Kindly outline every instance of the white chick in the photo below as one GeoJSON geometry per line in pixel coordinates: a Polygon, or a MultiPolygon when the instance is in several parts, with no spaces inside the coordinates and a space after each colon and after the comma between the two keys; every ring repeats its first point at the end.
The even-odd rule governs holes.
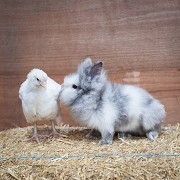
{"type": "Polygon", "coordinates": [[[19,91],[19,98],[21,99],[23,112],[28,123],[33,123],[34,125],[34,135],[30,138],[23,141],[37,140],[37,143],[40,143],[39,138],[42,137],[46,137],[48,136],[43,135],[39,135],[37,132],[37,121],[46,120],[50,120],[52,125],[52,132],[48,137],[53,136],[54,137],[60,136],[65,137],[67,137],[65,135],[61,135],[56,131],[54,121],[56,120],[58,126],[61,121],[60,106],[58,98],[61,89],[61,85],[60,85],[50,78],[49,78],[45,72],[39,69],[34,69],[29,72],[29,73],[26,80],[22,83],[20,88],[19,91]]]}

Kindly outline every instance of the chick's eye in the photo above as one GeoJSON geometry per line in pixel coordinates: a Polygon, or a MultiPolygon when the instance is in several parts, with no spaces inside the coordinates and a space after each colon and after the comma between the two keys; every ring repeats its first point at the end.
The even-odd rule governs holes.
{"type": "Polygon", "coordinates": [[[72,88],[77,89],[77,87],[74,83],[72,86],[72,88]]]}
{"type": "Polygon", "coordinates": [[[38,82],[39,80],[39,78],[35,78],[37,79],[38,82]]]}

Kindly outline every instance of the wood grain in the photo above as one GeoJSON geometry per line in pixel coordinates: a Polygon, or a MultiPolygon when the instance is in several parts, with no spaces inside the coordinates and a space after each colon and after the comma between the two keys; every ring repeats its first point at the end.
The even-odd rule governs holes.
{"type": "MultiPolygon", "coordinates": [[[[85,0],[67,0],[42,0],[38,1],[34,0],[25,1],[21,0],[0,0],[0,130],[9,128],[26,126],[27,124],[23,115],[20,102],[18,98],[18,90],[20,85],[25,79],[28,72],[35,67],[42,69],[58,82],[62,84],[64,76],[76,70],[77,65],[86,57],[90,57],[95,60],[103,60],[110,80],[114,82],[135,84],[145,88],[164,103],[167,113],[166,123],[175,123],[179,122],[180,116],[180,4],[178,0],[174,0],[170,1],[166,0],[146,0],[142,1],[120,0],[85,0]]],[[[64,122],[72,125],[76,125],[72,119],[68,114],[67,108],[63,107],[62,113],[64,122]]]]}

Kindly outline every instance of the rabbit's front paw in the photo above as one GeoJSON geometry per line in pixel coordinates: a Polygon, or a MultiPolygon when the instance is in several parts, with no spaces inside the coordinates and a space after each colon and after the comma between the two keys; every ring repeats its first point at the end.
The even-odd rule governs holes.
{"type": "Polygon", "coordinates": [[[102,139],[99,141],[99,145],[105,145],[112,144],[112,140],[102,139]]]}

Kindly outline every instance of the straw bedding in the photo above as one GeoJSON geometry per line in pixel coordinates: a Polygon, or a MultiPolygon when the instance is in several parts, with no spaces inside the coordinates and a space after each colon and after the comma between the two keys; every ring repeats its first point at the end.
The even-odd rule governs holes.
{"type": "MultiPolygon", "coordinates": [[[[69,135],[69,137],[65,139],[61,138],[42,140],[40,146],[35,142],[22,142],[23,139],[32,134],[32,127],[11,129],[6,131],[0,132],[0,179],[6,180],[13,179],[39,180],[62,179],[125,179],[129,180],[134,179],[179,179],[180,175],[180,127],[178,123],[176,126],[170,126],[162,131],[158,139],[154,142],[142,137],[128,137],[125,141],[116,137],[115,137],[112,145],[108,145],[102,146],[98,145],[99,139],[87,139],[84,137],[88,132],[88,130],[83,128],[71,128],[63,126],[58,128],[62,133],[69,135]]],[[[41,126],[38,131],[42,134],[46,134],[50,132],[50,127],[46,126],[41,126]]]]}

